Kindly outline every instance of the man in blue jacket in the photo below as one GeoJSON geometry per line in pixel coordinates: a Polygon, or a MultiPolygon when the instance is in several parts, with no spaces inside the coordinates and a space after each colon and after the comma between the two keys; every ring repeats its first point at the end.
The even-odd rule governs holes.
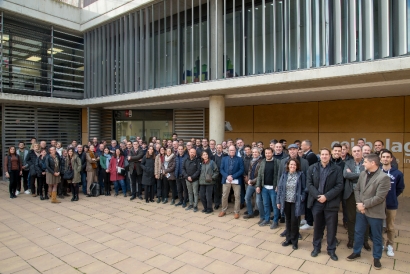
{"type": "Polygon", "coordinates": [[[228,150],[228,156],[223,158],[222,159],[221,168],[220,172],[222,175],[222,182],[223,187],[222,202],[222,210],[218,216],[222,217],[226,215],[226,211],[228,207],[228,198],[231,188],[233,188],[235,197],[234,216],[235,220],[239,218],[240,204],[240,198],[241,186],[243,183],[243,177],[244,167],[242,158],[236,156],[236,150],[235,146],[231,145],[228,150]]]}
{"type": "Polygon", "coordinates": [[[391,186],[386,198],[386,225],[387,239],[386,243],[387,249],[387,256],[392,257],[394,256],[394,249],[393,251],[395,233],[394,228],[394,223],[398,206],[398,201],[397,197],[403,192],[405,186],[404,183],[403,173],[396,168],[391,165],[394,158],[390,150],[382,150],[380,154],[383,172],[387,174],[390,178],[391,186]]]}
{"type": "Polygon", "coordinates": [[[176,156],[175,165],[176,163],[175,172],[176,182],[179,201],[175,206],[180,206],[181,204],[184,209],[188,200],[188,192],[187,185],[183,176],[183,166],[184,162],[188,157],[188,153],[185,152],[184,147],[180,145],[179,147],[178,145],[178,153],[176,156]]]}

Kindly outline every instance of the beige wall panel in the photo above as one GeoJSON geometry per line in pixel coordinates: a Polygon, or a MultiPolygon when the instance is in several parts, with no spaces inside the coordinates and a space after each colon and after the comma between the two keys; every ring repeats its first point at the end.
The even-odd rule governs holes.
{"type": "Polygon", "coordinates": [[[254,106],[254,119],[255,123],[254,127],[254,131],[263,133],[270,132],[318,132],[318,102],[309,102],[307,103],[282,104],[268,105],[264,105],[254,106]]]}
{"type": "Polygon", "coordinates": [[[349,100],[329,101],[319,102],[319,132],[367,132],[371,133],[382,132],[404,132],[404,97],[391,97],[389,98],[377,98],[367,99],[349,100]]]}
{"type": "Polygon", "coordinates": [[[241,106],[239,107],[226,107],[225,112],[225,121],[229,121],[233,129],[232,133],[237,132],[244,132],[253,133],[254,120],[253,111],[253,106],[241,106]]]}
{"type": "Polygon", "coordinates": [[[205,122],[205,137],[209,138],[209,108],[206,108],[205,111],[205,120],[204,118],[205,122]]]}
{"type": "Polygon", "coordinates": [[[254,141],[261,141],[263,142],[265,147],[268,147],[269,145],[270,140],[274,139],[278,140],[283,139],[287,140],[287,145],[291,144],[292,143],[297,139],[302,141],[305,139],[309,139],[312,143],[314,151],[316,148],[317,150],[318,140],[318,134],[316,133],[255,133],[254,136],[254,141]]]}
{"type": "Polygon", "coordinates": [[[243,139],[245,144],[251,144],[254,139],[253,136],[254,135],[253,133],[239,132],[227,132],[226,130],[225,135],[225,140],[230,139],[234,140],[234,143],[236,138],[241,138],[243,139]]]}
{"type": "Polygon", "coordinates": [[[400,169],[404,168],[403,167],[403,143],[404,135],[401,133],[319,133],[319,147],[326,147],[330,149],[332,145],[332,143],[337,142],[341,143],[344,142],[348,142],[351,146],[356,145],[359,138],[364,138],[368,144],[372,147],[375,140],[380,139],[385,143],[385,147],[392,150],[393,154],[397,159],[400,169]]]}
{"type": "MultiPolygon", "coordinates": [[[[410,197],[410,168],[404,168],[403,172],[404,174],[405,190],[404,188],[403,195],[406,197],[410,197]]],[[[400,205],[399,206],[400,208],[400,205]]]]}
{"type": "Polygon", "coordinates": [[[410,132],[410,96],[406,96],[405,99],[405,111],[404,115],[405,123],[405,132],[410,132]]]}

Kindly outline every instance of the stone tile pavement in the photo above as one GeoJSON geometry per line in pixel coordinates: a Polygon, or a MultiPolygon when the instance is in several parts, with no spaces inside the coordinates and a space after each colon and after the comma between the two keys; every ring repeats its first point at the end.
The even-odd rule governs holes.
{"type": "Polygon", "coordinates": [[[396,222],[397,231],[395,257],[390,259],[384,254],[382,260],[383,268],[379,271],[373,269],[371,252],[363,251],[361,260],[349,263],[344,259],[352,252],[346,248],[347,232],[341,225],[338,229],[338,239],[342,241],[336,252],[340,260],[334,263],[324,251],[316,259],[309,256],[312,249],[312,231],[302,231],[303,240],[299,242],[299,250],[293,251],[291,247],[284,247],[280,245],[283,240],[279,235],[283,228],[283,224],[276,230],[257,226],[257,219],[243,220],[235,220],[231,211],[226,217],[218,218],[216,213],[205,215],[200,212],[195,213],[167,204],[147,203],[139,200],[131,202],[128,197],[110,197],[86,198],[81,194],[79,202],[70,202],[70,199],[63,199],[61,204],[53,204],[21,193],[17,199],[9,200],[7,184],[0,182],[0,273],[97,273],[101,274],[118,273],[236,273],[329,273],[410,273],[410,198],[400,198],[400,206],[396,222]]]}

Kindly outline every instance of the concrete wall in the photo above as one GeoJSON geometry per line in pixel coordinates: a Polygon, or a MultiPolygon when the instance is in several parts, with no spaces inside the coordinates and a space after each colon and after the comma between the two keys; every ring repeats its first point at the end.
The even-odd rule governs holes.
{"type": "Polygon", "coordinates": [[[376,139],[381,139],[387,148],[391,149],[398,161],[400,170],[404,171],[406,184],[405,195],[410,197],[410,96],[395,97],[315,102],[233,107],[227,107],[225,112],[226,120],[230,122],[233,128],[233,132],[225,132],[225,139],[241,137],[248,145],[253,141],[263,141],[266,147],[271,139],[286,139],[288,144],[297,139],[310,139],[313,143],[313,148],[316,152],[320,147],[331,147],[332,143],[336,141],[356,144],[358,138],[365,138],[371,145],[376,139]]]}

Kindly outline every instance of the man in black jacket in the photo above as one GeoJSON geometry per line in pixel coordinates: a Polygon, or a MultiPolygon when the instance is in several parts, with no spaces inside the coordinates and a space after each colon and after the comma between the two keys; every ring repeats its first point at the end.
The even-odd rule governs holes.
{"type": "Polygon", "coordinates": [[[138,193],[138,197],[141,201],[142,199],[142,174],[141,161],[144,155],[144,154],[143,150],[139,147],[139,145],[138,141],[134,141],[132,145],[133,147],[134,148],[128,150],[127,159],[129,163],[129,168],[128,173],[129,179],[131,183],[131,189],[132,195],[130,199],[130,200],[134,200],[138,193]]]}
{"type": "Polygon", "coordinates": [[[343,181],[342,170],[336,165],[330,162],[331,154],[330,150],[324,147],[320,152],[320,156],[321,162],[314,164],[309,167],[307,178],[307,188],[309,192],[308,203],[308,207],[311,208],[314,219],[314,226],[313,245],[314,249],[311,254],[312,257],[316,257],[321,251],[321,243],[323,238],[325,226],[327,227],[327,252],[332,260],[337,261],[338,259],[335,253],[337,242],[336,237],[338,218],[338,212],[341,196],[340,194],[343,189],[343,181]]]}
{"type": "Polygon", "coordinates": [[[186,181],[188,191],[189,201],[190,205],[185,209],[188,210],[193,209],[194,213],[198,211],[197,204],[198,206],[198,198],[199,194],[198,190],[199,186],[199,179],[201,168],[201,164],[200,159],[196,157],[196,151],[193,147],[189,151],[189,157],[184,161],[183,165],[182,174],[186,181]]]}
{"type": "MultiPolygon", "coordinates": [[[[317,155],[316,157],[315,153],[311,150],[312,144],[310,140],[305,140],[303,141],[302,142],[301,147],[303,151],[303,156],[302,158],[307,160],[310,166],[318,162],[317,155]]],[[[307,198],[305,201],[305,220],[302,220],[300,229],[305,230],[312,229],[313,227],[313,216],[310,208],[308,208],[307,203],[307,198]]]]}

